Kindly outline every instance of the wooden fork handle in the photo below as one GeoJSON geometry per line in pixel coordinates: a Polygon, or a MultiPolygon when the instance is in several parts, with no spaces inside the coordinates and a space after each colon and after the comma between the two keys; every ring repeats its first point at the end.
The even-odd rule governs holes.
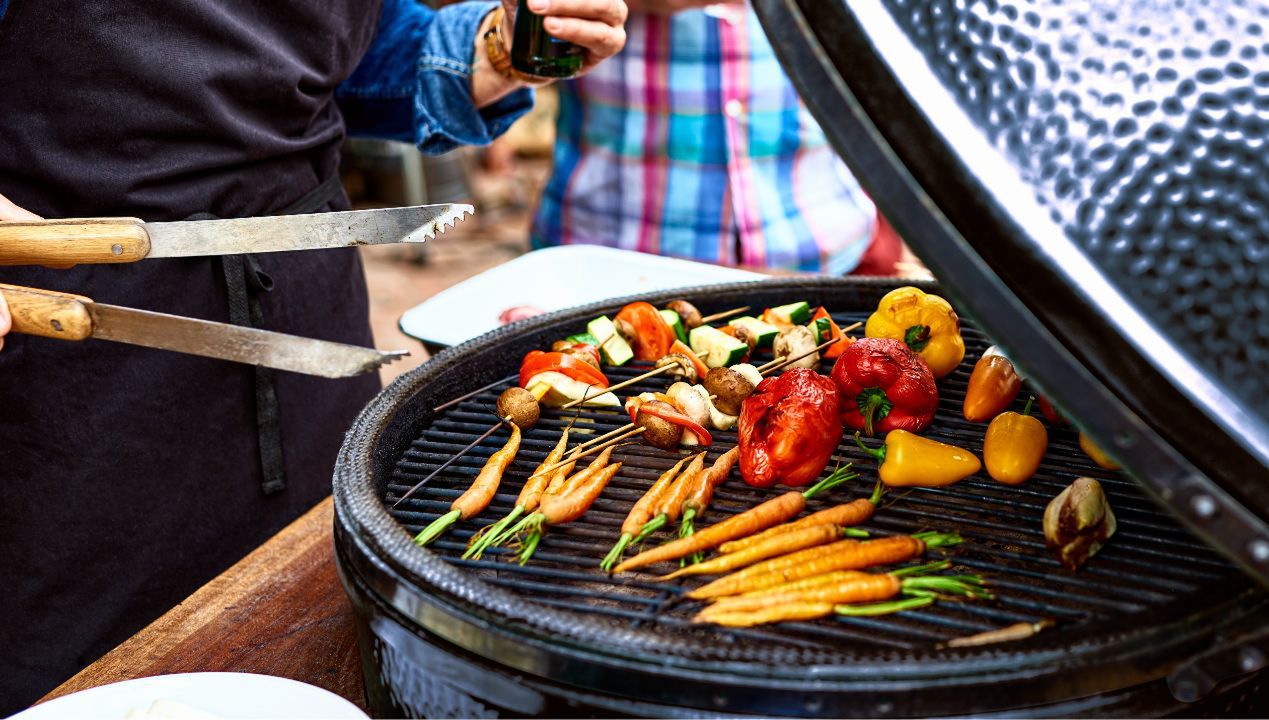
{"type": "Polygon", "coordinates": [[[134,218],[85,218],[15,222],[0,222],[0,265],[36,265],[65,266],[79,264],[125,263],[138,261],[147,256],[150,250],[150,240],[141,220],[134,218]]]}
{"type": "Polygon", "coordinates": [[[4,284],[0,284],[0,296],[4,297],[11,315],[13,332],[65,340],[82,340],[92,336],[93,322],[89,309],[94,301],[83,296],[4,284]]]}

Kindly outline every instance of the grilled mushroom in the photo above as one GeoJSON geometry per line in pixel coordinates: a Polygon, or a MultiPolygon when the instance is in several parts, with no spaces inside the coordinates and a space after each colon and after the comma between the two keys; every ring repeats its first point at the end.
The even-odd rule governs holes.
{"type": "Polygon", "coordinates": [[[686,356],[680,353],[670,353],[657,360],[655,366],[659,368],[667,366],[674,366],[676,369],[669,371],[669,375],[674,378],[683,380],[689,384],[697,382],[698,378],[694,363],[686,356]]]}
{"type": "MultiPolygon", "coordinates": [[[[707,394],[698,391],[698,387],[685,382],[676,382],[668,388],[666,394],[682,411],[684,415],[703,427],[711,427],[711,416],[707,394]]],[[[685,431],[681,444],[699,444],[687,442],[689,433],[685,431]]]]}
{"type": "Polygon", "coordinates": [[[754,393],[755,385],[750,380],[732,369],[721,367],[711,369],[703,382],[704,387],[714,398],[714,405],[720,411],[729,415],[739,415],[743,401],[754,393]]]}
{"type": "Polygon", "coordinates": [[[496,410],[499,417],[504,418],[510,417],[510,421],[523,430],[528,430],[535,426],[540,417],[540,410],[539,403],[532,393],[523,388],[517,387],[511,387],[501,393],[496,403],[496,410]]]}
{"type": "Polygon", "coordinates": [[[697,327],[702,324],[702,315],[696,307],[686,300],[679,299],[671,301],[667,304],[666,309],[674,311],[680,316],[685,328],[689,330],[697,327]]]}
{"type": "MultiPolygon", "coordinates": [[[[773,351],[777,357],[796,357],[813,350],[818,345],[814,334],[807,326],[795,325],[780,332],[774,340],[773,351]]],[[[817,369],[820,357],[818,352],[811,352],[810,354],[792,363],[788,367],[797,367],[811,369],[817,369]]]]}
{"type": "Polygon", "coordinates": [[[579,348],[574,343],[570,343],[566,341],[555,341],[552,345],[552,352],[558,352],[579,359],[597,369],[601,369],[599,364],[593,352],[579,348]]]}
{"type": "Polygon", "coordinates": [[[672,450],[678,448],[683,432],[682,427],[645,411],[650,409],[678,413],[677,408],[663,401],[654,400],[641,404],[636,414],[635,423],[640,427],[644,428],[643,439],[654,447],[665,450],[672,450]]]}
{"type": "Polygon", "coordinates": [[[618,334],[628,343],[634,343],[637,338],[637,331],[626,319],[617,317],[613,319],[614,326],[618,334]]]}
{"type": "Polygon", "coordinates": [[[749,328],[743,325],[735,326],[735,338],[745,343],[748,347],[748,352],[751,356],[758,344],[759,340],[758,336],[749,328]]]}

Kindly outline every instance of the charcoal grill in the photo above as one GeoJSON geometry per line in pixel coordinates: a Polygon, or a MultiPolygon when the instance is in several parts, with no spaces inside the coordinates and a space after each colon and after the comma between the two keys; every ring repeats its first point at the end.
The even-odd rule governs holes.
{"type": "MultiPolygon", "coordinates": [[[[368,700],[375,715],[444,717],[621,715],[682,716],[779,715],[845,717],[1009,714],[1030,716],[1212,714],[1253,711],[1262,696],[1263,632],[1269,612],[1265,596],[1241,571],[1183,528],[1129,478],[1094,467],[1077,447],[1074,429],[1051,429],[1051,446],[1038,476],[1019,487],[1000,487],[982,473],[952,487],[895,493],[864,527],[877,535],[932,529],[959,530],[967,542],[945,554],[960,567],[988,575],[999,598],[992,602],[948,603],[884,618],[840,618],[746,630],[725,630],[688,624],[694,606],[679,595],[698,581],[656,585],[642,572],[610,579],[597,569],[631,503],[676,456],[642,446],[627,446],[615,454],[626,466],[583,520],[547,534],[534,560],[522,568],[495,554],[475,562],[458,559],[470,534],[509,511],[524,479],[552,447],[568,416],[550,412],[526,437],[492,507],[475,521],[460,524],[427,551],[413,545],[411,535],[444,511],[504,437],[492,437],[394,510],[387,509],[403,492],[490,426],[495,397],[513,378],[523,354],[571,333],[597,314],[613,313],[631,297],[530,319],[447,351],[393,383],[366,409],[348,435],[335,472],[336,546],[340,576],[356,606],[368,700]],[[1080,573],[1063,571],[1044,549],[1040,518],[1046,502],[1079,474],[1101,479],[1121,524],[1113,541],[1080,573]],[[945,649],[941,642],[1007,625],[1050,619],[1056,626],[1024,641],[980,648],[945,649]],[[505,382],[439,412],[434,406],[499,380],[505,382]]],[[[645,296],[655,305],[685,295],[708,313],[740,305],[766,307],[802,299],[828,307],[840,325],[863,319],[890,285],[864,280],[780,280],[645,296]]],[[[960,369],[940,383],[940,412],[930,435],[980,451],[983,426],[964,422],[959,410],[970,367],[991,341],[967,322],[967,357],[960,369]]],[[[720,490],[705,522],[713,522],[771,495],[733,479],[720,490]]],[[[845,442],[833,460],[854,463],[865,477],[812,506],[867,493],[875,476],[873,463],[845,442]]],[[[577,424],[602,433],[625,422],[618,411],[584,410],[577,424]]],[[[735,444],[735,433],[720,433],[709,458],[735,444]]],[[[664,389],[666,382],[653,379],[629,391],[664,389]]],[[[612,371],[614,382],[640,372],[633,366],[612,371]]]]}

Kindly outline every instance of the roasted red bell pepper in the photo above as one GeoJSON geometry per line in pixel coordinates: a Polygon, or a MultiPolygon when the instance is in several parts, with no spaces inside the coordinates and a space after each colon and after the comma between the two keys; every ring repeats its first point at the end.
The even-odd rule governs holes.
{"type": "Polygon", "coordinates": [[[857,340],[847,347],[834,366],[831,376],[842,397],[843,422],[847,427],[873,435],[874,431],[883,433],[898,429],[919,432],[930,424],[937,410],[938,394],[933,375],[924,360],[899,339],[867,337],[857,340]]]}
{"type": "Polygon", "coordinates": [[[811,320],[812,325],[821,318],[827,319],[830,327],[830,338],[839,340],[821,352],[821,357],[827,359],[834,359],[840,356],[855,339],[843,335],[839,326],[832,319],[830,315],[822,305],[814,313],[811,320]]]}
{"type": "Polygon", "coordinates": [[[803,486],[817,479],[841,439],[842,429],[839,393],[830,379],[809,369],[794,368],[780,375],[764,379],[743,403],[738,428],[741,473],[745,483],[757,487],[769,487],[778,483],[790,486],[803,486]]]}
{"type": "Polygon", "coordinates": [[[545,352],[534,349],[525,356],[520,371],[520,386],[524,387],[531,378],[543,372],[556,371],[580,382],[605,388],[610,384],[607,378],[599,371],[581,359],[559,352],[545,352]]]}
{"type": "Polygon", "coordinates": [[[656,361],[666,354],[677,337],[674,332],[659,314],[655,307],[646,302],[634,302],[622,308],[616,315],[616,320],[626,323],[635,335],[630,340],[635,359],[642,361],[656,361]]]}

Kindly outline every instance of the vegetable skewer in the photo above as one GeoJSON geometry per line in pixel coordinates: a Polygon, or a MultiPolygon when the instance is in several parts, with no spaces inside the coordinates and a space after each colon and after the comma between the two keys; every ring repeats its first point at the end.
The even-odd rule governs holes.
{"type": "Polygon", "coordinates": [[[621,572],[646,566],[658,562],[676,559],[714,548],[725,542],[744,537],[778,524],[796,516],[803,510],[807,499],[857,478],[858,474],[850,471],[848,465],[837,470],[827,477],[803,492],[791,491],[778,496],[702,530],[687,538],[681,538],[656,548],[646,551],[626,560],[615,567],[613,572],[621,572]]]}
{"type": "Polygon", "coordinates": [[[426,545],[437,538],[456,522],[469,519],[483,511],[493,499],[505,470],[517,453],[520,445],[521,435],[519,427],[512,424],[510,437],[504,447],[492,454],[468,489],[451,504],[451,511],[433,521],[415,537],[415,542],[421,546],[426,545]]]}

